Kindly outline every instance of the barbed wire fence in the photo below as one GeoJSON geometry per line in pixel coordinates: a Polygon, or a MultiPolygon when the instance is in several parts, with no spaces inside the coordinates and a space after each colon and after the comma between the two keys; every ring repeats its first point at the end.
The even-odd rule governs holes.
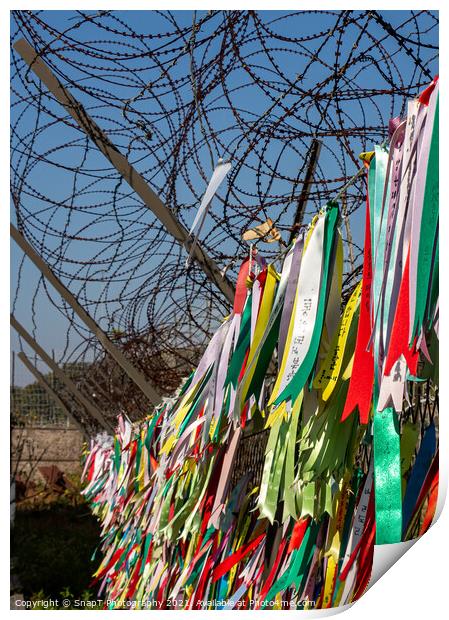
{"type": "MultiPolygon", "coordinates": [[[[306,222],[351,179],[360,167],[358,154],[387,139],[389,118],[405,115],[407,101],[425,87],[437,71],[438,45],[438,15],[431,11],[272,11],[128,11],[71,12],[13,11],[12,45],[23,38],[36,52],[30,64],[12,49],[11,191],[14,220],[20,233],[131,363],[162,396],[171,393],[196,362],[222,317],[229,313],[230,301],[196,259],[186,268],[186,249],[173,237],[92,139],[35,73],[41,59],[63,87],[73,95],[79,109],[101,128],[102,135],[140,174],[180,225],[189,230],[206,185],[219,158],[232,162],[232,168],[213,201],[199,244],[231,284],[249,250],[241,234],[271,217],[284,242],[289,240],[304,188],[312,142],[319,141],[322,147],[308,191],[302,224],[306,222]]],[[[135,420],[148,413],[151,403],[74,311],[72,306],[30,265],[29,256],[18,254],[12,314],[27,311],[29,334],[44,347],[50,319],[62,336],[57,362],[60,368],[84,368],[75,386],[111,424],[120,410],[135,420]]],[[[347,295],[360,275],[365,181],[359,176],[347,189],[341,199],[345,253],[344,289],[347,295]]],[[[69,408],[85,428],[95,429],[98,423],[75,398],[69,408]]],[[[267,261],[274,259],[281,247],[261,241],[257,246],[267,261]]]]}

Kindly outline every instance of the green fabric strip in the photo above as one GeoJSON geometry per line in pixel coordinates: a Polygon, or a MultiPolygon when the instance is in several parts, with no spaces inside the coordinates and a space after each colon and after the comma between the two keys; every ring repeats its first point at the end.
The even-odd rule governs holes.
{"type": "Polygon", "coordinates": [[[397,413],[390,407],[380,412],[375,410],[374,421],[374,469],[375,491],[376,539],[376,544],[388,544],[400,542],[402,533],[402,495],[400,449],[397,413]]]}
{"type": "Polygon", "coordinates": [[[236,387],[246,353],[250,345],[251,329],[251,320],[252,294],[250,294],[247,299],[245,307],[242,315],[240,331],[236,347],[231,358],[225,384],[225,386],[231,383],[235,389],[236,387]]]}
{"type": "Polygon", "coordinates": [[[416,303],[412,339],[418,334],[425,319],[427,300],[429,289],[429,282],[431,278],[433,251],[438,223],[439,199],[439,98],[436,105],[429,157],[427,168],[425,189],[421,222],[417,269],[416,298],[416,303]]]}
{"type": "Polygon", "coordinates": [[[281,317],[281,313],[280,311],[271,328],[259,355],[254,373],[246,395],[246,401],[252,393],[257,401],[259,399],[262,386],[278,339],[281,317]]]}

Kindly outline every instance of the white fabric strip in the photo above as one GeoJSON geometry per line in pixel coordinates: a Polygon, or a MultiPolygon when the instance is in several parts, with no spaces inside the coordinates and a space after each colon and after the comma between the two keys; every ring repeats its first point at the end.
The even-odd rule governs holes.
{"type": "Polygon", "coordinates": [[[289,351],[285,353],[287,357],[284,371],[279,388],[278,394],[282,392],[291,380],[303,361],[309,349],[315,324],[315,320],[317,312],[322,272],[322,267],[325,221],[325,217],[321,216],[315,226],[302,260],[296,295],[296,305],[293,319],[294,325],[289,351]]]}
{"type": "Polygon", "coordinates": [[[222,182],[231,168],[231,164],[229,163],[219,163],[215,168],[205,193],[203,197],[199,208],[189,232],[192,235],[197,228],[199,234],[201,226],[211,201],[222,182]]]}

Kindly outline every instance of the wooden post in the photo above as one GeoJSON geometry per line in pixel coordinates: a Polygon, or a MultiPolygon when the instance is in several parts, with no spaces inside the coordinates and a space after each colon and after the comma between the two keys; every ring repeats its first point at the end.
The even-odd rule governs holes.
{"type": "MultiPolygon", "coordinates": [[[[137,194],[162,223],[167,231],[189,252],[192,241],[187,230],[150,187],[143,177],[135,169],[87,113],[84,108],[61,83],[32,46],[24,39],[20,39],[14,44],[14,48],[21,56],[30,68],[74,119],[137,194]]],[[[227,278],[222,276],[216,263],[202,250],[200,246],[196,245],[193,250],[193,255],[200,265],[207,276],[220,290],[230,303],[234,302],[234,286],[227,278]]]]}
{"type": "Polygon", "coordinates": [[[14,240],[27,255],[46,278],[97,338],[104,348],[115,360],[122,368],[131,379],[142,391],[152,404],[156,405],[161,401],[160,397],[154,388],[146,379],[143,374],[138,371],[126,357],[118,347],[113,343],[71,293],[53,272],[47,264],[27,241],[19,231],[11,223],[11,235],[14,240]]]}
{"type": "Polygon", "coordinates": [[[307,169],[300,196],[298,200],[297,208],[288,244],[290,246],[297,233],[299,227],[303,222],[305,209],[308,199],[313,178],[321,149],[322,144],[318,139],[313,139],[308,154],[308,162],[307,169]]]}
{"type": "Polygon", "coordinates": [[[87,441],[90,439],[86,430],[82,425],[75,417],[70,410],[68,406],[64,401],[47,382],[44,377],[39,371],[31,362],[23,352],[19,352],[18,357],[47,393],[51,399],[53,399],[56,404],[66,415],[80,430],[87,441]]]}
{"type": "Polygon", "coordinates": [[[106,430],[113,433],[113,429],[110,423],[105,420],[102,414],[78,389],[74,383],[59,367],[36,341],[27,331],[15,318],[11,313],[10,320],[12,326],[27,343],[41,358],[52,371],[64,384],[73,395],[84,407],[89,414],[98,421],[101,426],[106,430]]]}

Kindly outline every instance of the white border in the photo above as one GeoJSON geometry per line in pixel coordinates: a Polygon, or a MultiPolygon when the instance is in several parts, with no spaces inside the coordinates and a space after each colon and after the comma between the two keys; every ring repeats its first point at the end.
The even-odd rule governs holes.
{"type": "MultiPolygon", "coordinates": [[[[348,618],[378,619],[380,613],[388,612],[388,618],[406,618],[412,620],[423,616],[439,618],[443,609],[447,612],[446,596],[449,590],[447,583],[447,569],[449,529],[449,512],[443,506],[447,488],[448,473],[446,392],[444,380],[440,392],[440,459],[440,491],[437,509],[438,519],[426,535],[410,548],[409,542],[375,548],[372,586],[350,610],[348,606],[331,610],[299,611],[301,618],[311,614],[322,617],[346,611],[348,618]],[[377,580],[387,569],[389,573],[387,578],[377,580]]],[[[43,2],[11,2],[7,0],[0,9],[0,38],[2,49],[2,113],[1,137],[5,155],[1,172],[2,201],[0,233],[0,257],[3,277],[9,265],[8,209],[9,183],[8,165],[9,155],[9,128],[6,123],[9,112],[9,11],[15,9],[93,9],[119,9],[136,10],[167,9],[176,10],[207,9],[222,10],[255,8],[273,10],[273,3],[260,0],[254,6],[232,1],[196,1],[190,5],[182,2],[155,3],[139,1],[117,2],[113,0],[92,2],[79,1],[65,6],[55,0],[43,2]]],[[[9,548],[9,478],[9,436],[7,414],[9,410],[9,351],[6,334],[9,327],[9,311],[6,292],[7,287],[5,281],[1,289],[0,307],[2,331],[5,335],[0,360],[0,380],[2,384],[4,430],[2,440],[3,503],[1,532],[6,539],[5,546],[9,548]]],[[[326,2],[317,6],[313,3],[305,4],[285,0],[274,8],[281,10],[316,9],[371,9],[418,10],[424,8],[426,3],[398,1],[374,6],[367,2],[326,2]]],[[[446,9],[441,1],[435,1],[428,8],[440,11],[440,60],[444,63],[449,56],[446,9]]],[[[444,239],[448,229],[447,222],[449,203],[446,179],[441,175],[440,213],[444,239]]],[[[443,64],[442,77],[441,145],[447,145],[446,100],[447,78],[443,64]]],[[[1,564],[3,593],[0,602],[4,610],[9,609],[9,563],[4,553],[1,564]]],[[[440,264],[444,279],[449,247],[442,242],[440,264]]],[[[441,352],[448,345],[446,321],[440,322],[441,352]]],[[[444,318],[448,289],[443,280],[440,305],[444,318]]],[[[446,378],[447,363],[445,357],[440,358],[440,377],[446,378]]],[[[441,170],[446,164],[448,155],[442,147],[441,170]]],[[[212,618],[224,612],[207,611],[208,617],[212,618]]],[[[263,616],[275,614],[279,619],[279,611],[266,611],[263,616]]],[[[164,619],[177,612],[155,612],[151,614],[164,613],[164,619]]],[[[100,613],[109,614],[114,612],[105,611],[100,613]]],[[[224,614],[235,614],[231,611],[224,614]]]]}

